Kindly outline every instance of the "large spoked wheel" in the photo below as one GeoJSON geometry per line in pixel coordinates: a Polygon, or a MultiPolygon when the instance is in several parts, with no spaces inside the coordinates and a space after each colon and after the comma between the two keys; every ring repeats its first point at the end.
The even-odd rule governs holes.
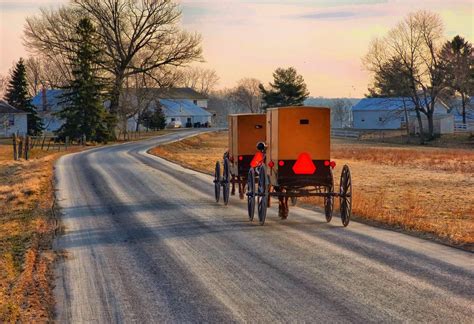
{"type": "Polygon", "coordinates": [[[290,196],[290,200],[291,206],[296,206],[297,204],[297,199],[298,201],[297,197],[292,196],[291,198],[290,196]]]}
{"type": "Polygon", "coordinates": [[[260,166],[258,174],[259,174],[258,187],[257,194],[258,192],[257,206],[258,204],[258,213],[259,221],[260,225],[264,225],[266,217],[267,210],[268,204],[268,184],[265,165],[260,166]]]}
{"type": "Polygon", "coordinates": [[[218,201],[219,203],[220,197],[221,177],[220,172],[220,163],[218,162],[216,162],[214,178],[215,199],[217,203],[218,201]]]}
{"type": "Polygon", "coordinates": [[[345,227],[349,224],[352,211],[352,187],[351,176],[349,168],[347,165],[344,165],[341,175],[340,184],[340,206],[341,218],[343,226],[345,227]]]}
{"type": "Polygon", "coordinates": [[[249,220],[253,222],[255,210],[255,170],[252,168],[250,168],[247,181],[247,192],[248,212],[249,220]]]}
{"type": "Polygon", "coordinates": [[[224,160],[223,175],[222,183],[223,187],[223,197],[224,205],[227,205],[229,201],[230,189],[230,177],[231,179],[230,172],[229,161],[226,157],[224,160]]]}
{"type": "MultiPolygon", "coordinates": [[[[325,216],[328,223],[332,220],[332,216],[334,204],[334,196],[330,195],[324,197],[325,216]]],[[[333,174],[331,169],[330,168],[330,173],[331,181],[330,179],[331,185],[327,187],[326,188],[326,192],[329,193],[333,193],[334,191],[334,179],[333,174]]]]}

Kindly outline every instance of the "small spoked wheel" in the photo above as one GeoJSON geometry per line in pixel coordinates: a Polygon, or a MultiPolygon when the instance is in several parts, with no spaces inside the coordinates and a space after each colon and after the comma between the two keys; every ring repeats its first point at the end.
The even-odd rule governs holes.
{"type": "MultiPolygon", "coordinates": [[[[326,221],[329,223],[332,219],[332,216],[334,204],[334,197],[331,195],[329,195],[324,197],[324,204],[326,221]]],[[[331,168],[330,171],[330,186],[326,187],[326,193],[333,193],[334,191],[334,179],[333,174],[331,168]]]]}
{"type": "Polygon", "coordinates": [[[258,195],[257,203],[258,207],[258,213],[259,221],[260,225],[264,225],[266,217],[268,204],[268,194],[269,196],[268,188],[268,184],[265,165],[261,165],[259,169],[258,187],[257,191],[258,195]]]}
{"type": "Polygon", "coordinates": [[[247,180],[247,194],[248,212],[249,220],[253,222],[255,210],[255,170],[252,168],[250,168],[247,180]]]}
{"type": "Polygon", "coordinates": [[[340,206],[341,218],[343,226],[345,227],[349,224],[352,211],[352,186],[350,170],[348,166],[344,165],[341,175],[340,184],[340,206]]]}
{"type": "Polygon", "coordinates": [[[227,205],[229,201],[230,189],[230,177],[231,179],[230,172],[229,161],[226,157],[224,160],[223,175],[222,181],[223,191],[223,197],[224,205],[227,205]]]}
{"type": "Polygon", "coordinates": [[[297,199],[298,201],[297,197],[293,196],[291,197],[290,198],[291,206],[296,206],[297,204],[297,199]]]}
{"type": "Polygon", "coordinates": [[[214,181],[215,197],[216,202],[219,202],[220,198],[221,177],[220,170],[220,163],[218,162],[216,162],[214,177],[214,181]]]}

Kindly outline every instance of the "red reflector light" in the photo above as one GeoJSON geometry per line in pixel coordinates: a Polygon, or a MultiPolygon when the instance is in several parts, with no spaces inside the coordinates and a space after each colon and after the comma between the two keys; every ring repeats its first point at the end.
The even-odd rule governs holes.
{"type": "Polygon", "coordinates": [[[333,168],[333,170],[336,166],[336,162],[332,161],[330,163],[331,168],[333,168]]]}
{"type": "Polygon", "coordinates": [[[324,161],[324,165],[326,166],[330,166],[330,161],[324,161]]]}
{"type": "Polygon", "coordinates": [[[274,162],[272,161],[271,160],[268,164],[269,167],[272,168],[274,167],[274,162]]]}
{"type": "Polygon", "coordinates": [[[256,166],[260,165],[264,158],[264,156],[262,152],[257,152],[254,156],[250,164],[252,168],[258,167],[256,166]]]}
{"type": "Polygon", "coordinates": [[[301,153],[298,157],[297,161],[296,162],[293,167],[293,170],[295,174],[314,174],[316,170],[316,167],[313,162],[310,155],[307,153],[301,153]]]}
{"type": "Polygon", "coordinates": [[[241,161],[243,160],[243,156],[239,156],[238,158],[240,162],[241,161]]]}
{"type": "Polygon", "coordinates": [[[285,162],[283,161],[279,161],[279,166],[284,166],[285,164],[285,162]]]}

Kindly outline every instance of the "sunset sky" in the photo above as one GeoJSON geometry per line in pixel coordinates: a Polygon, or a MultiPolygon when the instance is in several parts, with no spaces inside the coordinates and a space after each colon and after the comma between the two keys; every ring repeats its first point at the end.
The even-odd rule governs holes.
{"type": "MultiPolygon", "coordinates": [[[[408,13],[420,9],[430,10],[440,14],[445,24],[445,34],[448,39],[459,34],[472,42],[474,29],[473,22],[473,2],[468,0],[412,1],[405,0],[391,1],[364,0],[360,1],[336,0],[182,0],[183,16],[182,22],[185,29],[202,33],[205,61],[205,66],[215,69],[220,77],[219,88],[232,87],[243,77],[254,77],[264,82],[270,81],[274,70],[278,67],[294,66],[304,77],[312,96],[337,97],[361,97],[366,91],[369,78],[361,63],[361,57],[366,53],[370,40],[376,36],[382,36],[408,13]]],[[[67,4],[67,0],[6,1],[0,0],[0,74],[6,74],[12,63],[20,57],[28,55],[22,44],[23,25],[26,17],[38,13],[38,8],[67,4]]]]}

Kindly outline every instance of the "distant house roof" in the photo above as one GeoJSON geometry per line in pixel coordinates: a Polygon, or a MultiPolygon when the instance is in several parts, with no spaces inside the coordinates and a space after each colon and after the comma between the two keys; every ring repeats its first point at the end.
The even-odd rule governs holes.
{"type": "Polygon", "coordinates": [[[159,101],[162,106],[163,111],[166,116],[212,116],[212,114],[198,106],[194,104],[191,100],[179,99],[175,100],[163,99],[159,99],[159,101]]]}
{"type": "Polygon", "coordinates": [[[45,91],[46,92],[40,91],[32,100],[32,104],[39,110],[45,110],[57,111],[61,110],[61,106],[64,102],[62,95],[64,94],[64,90],[56,89],[50,89],[45,91]],[[45,96],[47,107],[43,107],[44,102],[42,101],[45,96]]]}
{"type": "Polygon", "coordinates": [[[12,106],[5,101],[4,100],[0,100],[0,114],[26,114],[28,113],[24,111],[16,108],[12,106]]]}
{"type": "Polygon", "coordinates": [[[414,110],[414,105],[410,98],[394,97],[392,98],[365,98],[360,100],[357,104],[353,106],[352,110],[355,111],[397,111],[405,107],[409,110],[414,110]]]}
{"type": "MultiPolygon", "coordinates": [[[[178,99],[199,100],[207,100],[208,97],[190,88],[141,88],[140,91],[149,91],[153,97],[163,99],[178,99]]],[[[135,89],[130,89],[127,91],[133,92],[135,89]]]]}

